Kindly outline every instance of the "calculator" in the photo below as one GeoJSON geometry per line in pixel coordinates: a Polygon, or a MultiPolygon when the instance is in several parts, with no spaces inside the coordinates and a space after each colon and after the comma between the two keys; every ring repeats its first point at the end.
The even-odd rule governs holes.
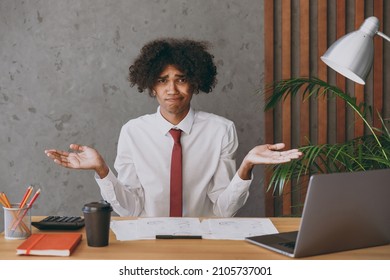
{"type": "Polygon", "coordinates": [[[35,227],[41,230],[74,230],[82,228],[85,224],[84,222],[84,218],[76,216],[49,216],[37,222],[32,222],[31,224],[35,227]]]}

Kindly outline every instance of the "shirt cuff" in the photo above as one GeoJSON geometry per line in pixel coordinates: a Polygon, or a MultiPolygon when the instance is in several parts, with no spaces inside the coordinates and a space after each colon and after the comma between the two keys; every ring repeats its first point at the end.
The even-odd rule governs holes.
{"type": "Polygon", "coordinates": [[[117,179],[115,175],[112,171],[113,170],[109,169],[109,172],[106,177],[102,178],[96,173],[95,173],[94,177],[96,181],[101,188],[106,190],[111,188],[112,190],[113,188],[113,186],[117,179]]]}
{"type": "Polygon", "coordinates": [[[254,176],[252,172],[251,175],[251,179],[247,180],[245,180],[241,179],[237,172],[233,178],[232,177],[231,183],[230,185],[235,187],[233,188],[237,191],[243,192],[248,191],[251,184],[254,176]]]}

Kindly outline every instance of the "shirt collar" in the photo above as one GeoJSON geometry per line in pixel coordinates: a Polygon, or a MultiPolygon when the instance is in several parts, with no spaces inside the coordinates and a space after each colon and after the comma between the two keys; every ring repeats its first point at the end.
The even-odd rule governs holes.
{"type": "Polygon", "coordinates": [[[191,131],[192,126],[194,122],[195,116],[195,111],[191,108],[186,116],[179,124],[175,125],[169,122],[162,116],[160,111],[160,107],[158,107],[156,115],[158,126],[162,133],[165,135],[169,132],[169,130],[173,128],[182,130],[184,133],[189,134],[191,131]]]}

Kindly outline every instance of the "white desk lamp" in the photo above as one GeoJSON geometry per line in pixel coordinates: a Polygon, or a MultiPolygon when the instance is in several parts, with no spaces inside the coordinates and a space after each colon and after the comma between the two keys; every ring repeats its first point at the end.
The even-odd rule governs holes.
{"type": "Polygon", "coordinates": [[[363,23],[358,30],[347,34],[342,37],[335,42],[330,47],[321,58],[323,62],[336,71],[355,82],[364,85],[366,77],[369,73],[372,66],[374,49],[373,38],[376,34],[390,41],[390,37],[377,30],[379,29],[379,20],[375,17],[368,17],[363,23]]]}

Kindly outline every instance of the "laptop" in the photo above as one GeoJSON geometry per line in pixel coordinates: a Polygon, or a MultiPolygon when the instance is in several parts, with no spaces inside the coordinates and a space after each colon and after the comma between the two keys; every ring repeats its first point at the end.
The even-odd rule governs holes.
{"type": "Polygon", "coordinates": [[[313,175],[310,178],[299,230],[294,232],[284,232],[276,234],[248,237],[246,241],[265,248],[296,258],[369,247],[390,244],[390,169],[375,170],[344,173],[321,174],[313,175]]]}

